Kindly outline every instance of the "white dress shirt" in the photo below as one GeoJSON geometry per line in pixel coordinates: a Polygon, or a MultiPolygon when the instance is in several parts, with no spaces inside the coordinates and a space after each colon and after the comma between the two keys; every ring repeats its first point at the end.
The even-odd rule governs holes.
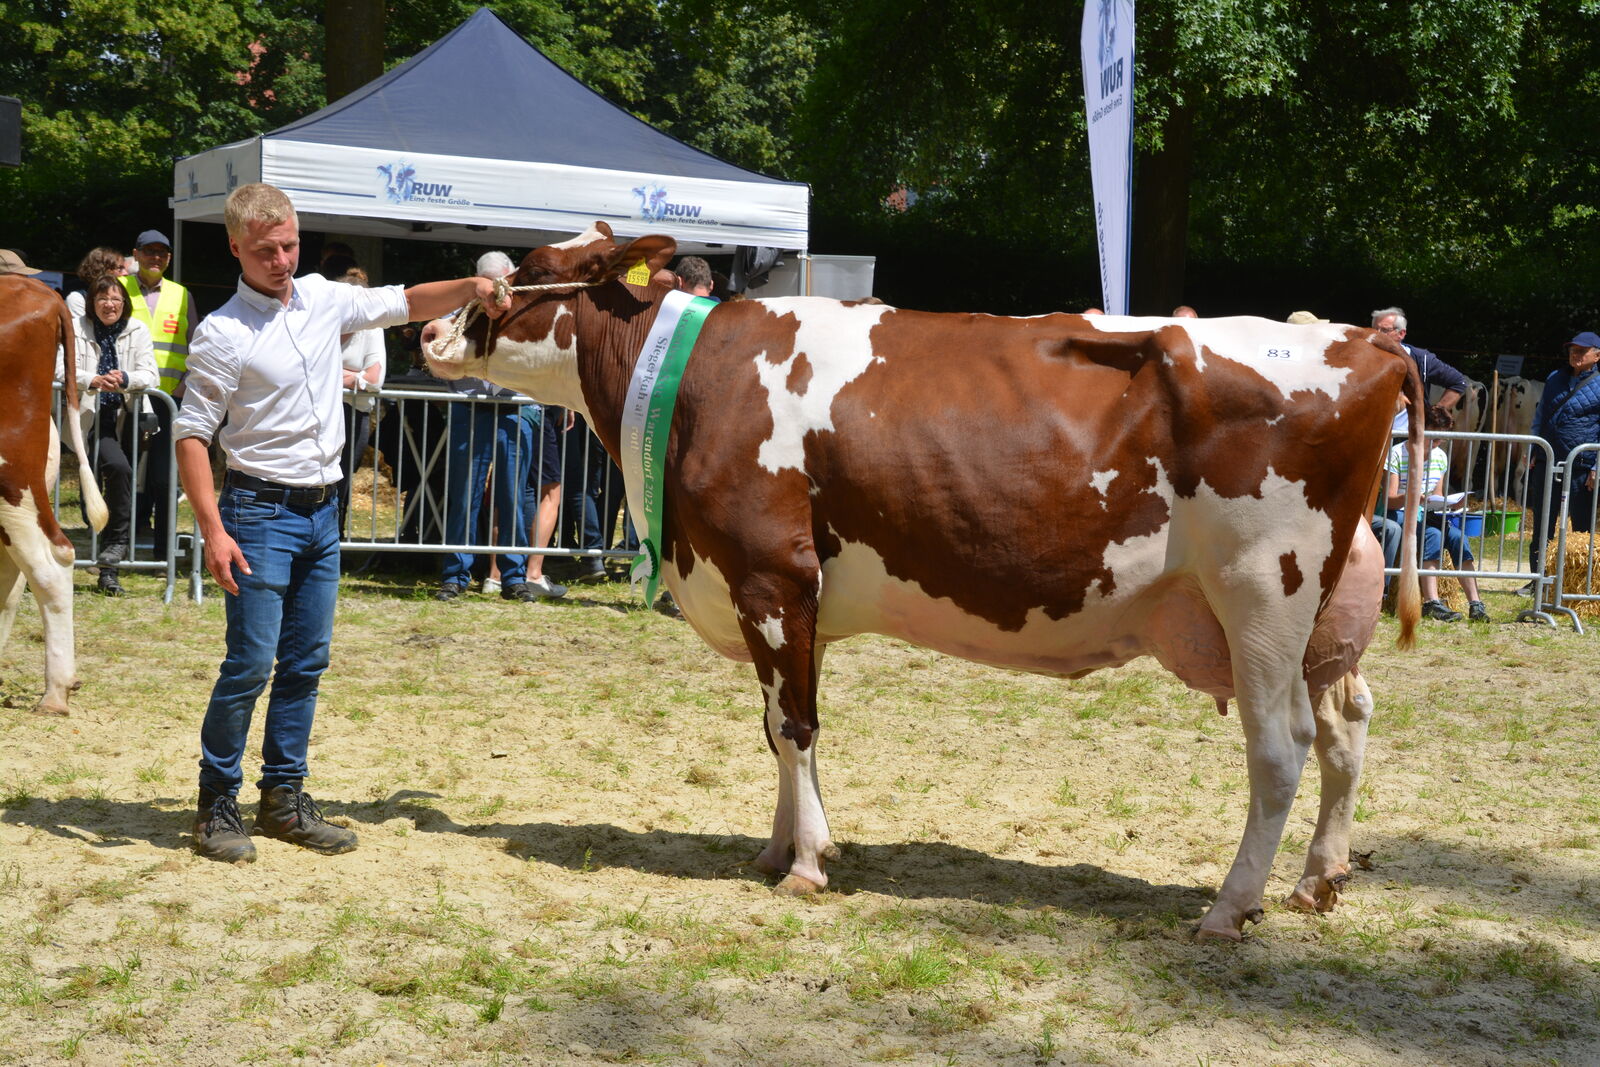
{"type": "Polygon", "coordinates": [[[402,286],[367,288],[334,282],[312,273],[294,280],[289,304],[255,291],[240,278],[236,294],[199,324],[191,340],[185,398],[174,425],[177,440],[192,437],[208,441],[218,434],[230,468],[256,477],[295,487],[323,486],[340,480],[343,442],[341,335],[364,329],[402,324],[410,320],[402,286]]]}

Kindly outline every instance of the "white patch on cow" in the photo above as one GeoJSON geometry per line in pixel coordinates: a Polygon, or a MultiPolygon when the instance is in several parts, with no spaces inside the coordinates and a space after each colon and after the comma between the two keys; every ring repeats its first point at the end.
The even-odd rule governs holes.
{"type": "Polygon", "coordinates": [[[776,650],[783,647],[785,640],[782,623],[782,613],[781,609],[776,615],[763,618],[756,623],[756,628],[762,635],[771,649],[776,650]]]}
{"type": "Polygon", "coordinates": [[[727,580],[710,560],[696,555],[692,571],[685,577],[675,559],[663,565],[663,577],[686,620],[712,649],[725,657],[745,662],[751,661],[751,653],[745,641],[727,580]]]}
{"type": "Polygon", "coordinates": [[[569,249],[579,247],[606,239],[604,235],[597,229],[591,226],[587,231],[566,241],[549,246],[555,249],[569,249]]]}
{"type": "MultiPolygon", "coordinates": [[[[479,364],[476,369],[469,367],[467,374],[486,379],[532,397],[546,404],[554,404],[574,410],[588,419],[589,415],[579,379],[576,347],[562,348],[554,342],[557,332],[553,327],[543,341],[513,341],[501,338],[487,360],[466,361],[479,364]]],[[[563,305],[558,311],[555,322],[572,313],[563,305]]]]}
{"type": "Polygon", "coordinates": [[[754,358],[758,376],[766,389],[773,426],[772,436],[760,445],[757,459],[763,469],[773,473],[786,469],[804,470],[804,439],[808,432],[833,430],[832,406],[839,392],[876,362],[869,334],[886,312],[893,310],[884,305],[845,306],[835,301],[816,298],[794,297],[757,301],[778,317],[791,315],[799,322],[793,350],[784,361],[774,364],[764,352],[754,358]],[[812,372],[803,395],[790,392],[787,382],[796,361],[803,354],[812,372]]]}
{"type": "Polygon", "coordinates": [[[1095,472],[1090,479],[1091,486],[1101,498],[1101,504],[1102,510],[1106,510],[1108,506],[1105,497],[1106,491],[1112,483],[1118,476],[1120,472],[1113,470],[1095,472]]]}
{"type": "Polygon", "coordinates": [[[1327,324],[1297,326],[1255,317],[1238,317],[1207,319],[1173,319],[1110,315],[1085,317],[1085,322],[1103,333],[1139,333],[1174,327],[1187,332],[1195,349],[1196,370],[1205,371],[1207,354],[1249,366],[1287,397],[1297,391],[1320,391],[1333,400],[1350,374],[1349,368],[1331,366],[1325,361],[1328,348],[1345,339],[1346,326],[1327,324]],[[1273,357],[1267,353],[1293,351],[1295,359],[1273,357]]]}

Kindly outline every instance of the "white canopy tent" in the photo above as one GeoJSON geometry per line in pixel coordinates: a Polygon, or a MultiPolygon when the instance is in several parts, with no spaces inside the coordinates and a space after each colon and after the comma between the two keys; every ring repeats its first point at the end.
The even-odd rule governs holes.
{"type": "Polygon", "coordinates": [[[805,251],[808,239],[809,187],[744,170],[691,147],[637,119],[578,82],[523,39],[485,7],[442,39],[361,89],[286,127],[176,161],[172,202],[181,245],[183,221],[222,223],[222,201],[238,183],[269,181],[290,195],[304,230],[526,248],[563,239],[601,218],[622,238],[657,232],[674,237],[683,253],[729,250],[729,246],[760,246],[805,251]]]}

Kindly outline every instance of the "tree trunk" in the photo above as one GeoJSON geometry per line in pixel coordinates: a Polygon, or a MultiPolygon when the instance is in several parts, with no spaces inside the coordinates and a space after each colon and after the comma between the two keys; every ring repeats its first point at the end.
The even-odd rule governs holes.
{"type": "Polygon", "coordinates": [[[385,31],[385,5],[383,0],[326,0],[324,9],[325,57],[324,69],[327,100],[331,103],[383,74],[385,31]]]}
{"type": "Polygon", "coordinates": [[[1129,307],[1133,314],[1165,316],[1184,301],[1189,190],[1193,159],[1193,105],[1172,108],[1164,132],[1162,149],[1156,152],[1139,154],[1137,162],[1133,219],[1132,279],[1129,307]]]}

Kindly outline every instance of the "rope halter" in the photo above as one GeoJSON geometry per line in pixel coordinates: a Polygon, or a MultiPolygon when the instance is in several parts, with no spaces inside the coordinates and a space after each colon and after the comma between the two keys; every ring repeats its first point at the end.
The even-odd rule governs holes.
{"type": "MultiPolygon", "coordinates": [[[[433,358],[442,358],[442,353],[449,351],[463,336],[466,329],[478,315],[483,314],[483,302],[481,298],[475,298],[456,316],[452,333],[442,342],[436,341],[431,344],[426,355],[433,358]]],[[[492,280],[494,287],[493,300],[497,304],[503,300],[508,301],[512,293],[548,291],[593,287],[602,283],[596,282],[569,282],[532,285],[511,286],[503,276],[492,280]]]]}

